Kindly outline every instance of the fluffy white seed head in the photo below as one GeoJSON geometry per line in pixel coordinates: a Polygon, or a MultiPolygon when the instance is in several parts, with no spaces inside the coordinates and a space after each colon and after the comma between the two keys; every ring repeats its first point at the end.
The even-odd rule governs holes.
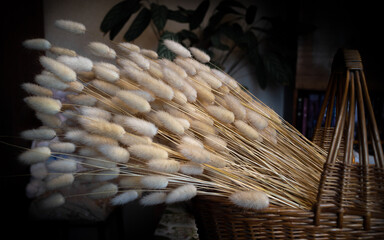
{"type": "Polygon", "coordinates": [[[118,170],[116,162],[113,162],[103,158],[98,155],[98,153],[94,156],[93,156],[86,158],[82,161],[82,164],[87,167],[98,169],[114,169],[110,171],[114,171],[110,174],[112,172],[108,172],[108,174],[105,173],[107,172],[102,172],[105,174],[100,174],[100,177],[96,178],[99,180],[106,181],[105,178],[106,176],[107,178],[109,177],[104,175],[114,175],[113,176],[114,179],[119,172],[119,168],[118,170]]]}
{"type": "Polygon", "coordinates": [[[261,210],[267,208],[269,205],[269,200],[268,196],[264,192],[258,191],[240,191],[232,194],[229,198],[233,203],[241,207],[246,208],[257,210],[261,210]]]}
{"type": "Polygon", "coordinates": [[[149,160],[147,164],[149,168],[150,169],[156,171],[168,173],[174,173],[178,172],[180,167],[180,163],[177,161],[169,159],[151,159],[153,160],[149,160]]]}
{"type": "Polygon", "coordinates": [[[122,42],[118,44],[119,49],[126,53],[135,52],[140,52],[140,47],[132,43],[126,42],[122,42]]]}
{"type": "Polygon", "coordinates": [[[41,65],[48,71],[52,73],[65,82],[69,82],[76,81],[77,77],[76,72],[64,64],[59,62],[59,61],[53,59],[45,56],[41,56],[39,60],[40,60],[41,65]]]}
{"type": "Polygon", "coordinates": [[[111,113],[105,110],[98,108],[94,107],[82,106],[79,109],[80,113],[85,116],[90,117],[92,117],[104,119],[108,121],[111,119],[111,113]]]}
{"type": "Polygon", "coordinates": [[[52,115],[56,114],[61,111],[61,106],[62,106],[60,101],[52,98],[39,96],[32,96],[24,98],[24,100],[27,104],[30,107],[37,112],[39,112],[45,114],[52,115]]]}
{"type": "Polygon", "coordinates": [[[181,142],[184,144],[196,146],[203,149],[204,148],[204,144],[199,140],[193,137],[186,135],[181,138],[181,142]]]}
{"type": "Polygon", "coordinates": [[[76,149],[76,145],[70,142],[52,142],[49,144],[49,148],[50,148],[52,152],[63,153],[73,153],[76,149]]]}
{"type": "Polygon", "coordinates": [[[52,89],[51,91],[50,89],[43,87],[45,86],[40,86],[35,84],[29,83],[23,83],[21,86],[26,92],[32,95],[39,96],[48,97],[52,97],[53,95],[52,89]]]}
{"type": "Polygon", "coordinates": [[[187,162],[189,163],[184,163],[180,165],[180,172],[187,175],[200,175],[202,174],[204,170],[204,166],[201,164],[196,163],[192,162],[187,162]]]}
{"type": "Polygon", "coordinates": [[[208,85],[215,89],[217,89],[221,87],[222,86],[222,82],[217,78],[212,73],[204,71],[199,71],[198,74],[208,85]]]}
{"type": "Polygon", "coordinates": [[[223,139],[217,136],[213,135],[206,135],[204,138],[204,140],[205,144],[213,148],[214,150],[219,151],[225,151],[227,148],[227,142],[223,139]]]}
{"type": "Polygon", "coordinates": [[[97,147],[101,145],[109,145],[116,146],[118,145],[118,141],[115,139],[108,137],[100,135],[94,134],[90,134],[84,133],[81,137],[83,138],[79,139],[79,142],[87,146],[92,147],[97,147]]]}
{"type": "Polygon", "coordinates": [[[182,45],[179,43],[169,39],[165,39],[163,42],[164,45],[171,51],[177,55],[186,58],[188,58],[192,56],[188,49],[187,49],[182,45]]]}
{"type": "Polygon", "coordinates": [[[116,54],[115,50],[114,50],[107,45],[103,43],[99,42],[90,42],[88,45],[88,46],[90,50],[93,55],[109,59],[114,59],[116,58],[116,54]]]}
{"type": "Polygon", "coordinates": [[[112,198],[110,202],[112,206],[123,205],[134,200],[138,198],[138,192],[134,190],[129,190],[125,192],[118,195],[113,198],[112,198]]]}
{"type": "Polygon", "coordinates": [[[128,128],[135,133],[139,135],[151,137],[151,138],[156,135],[158,130],[156,126],[152,123],[145,120],[134,117],[119,116],[115,116],[114,118],[114,122],[116,122],[122,125],[123,126],[128,128]]]}
{"type": "Polygon", "coordinates": [[[66,139],[73,142],[78,143],[82,143],[84,138],[87,134],[85,131],[81,130],[70,130],[65,133],[65,139],[66,139]]]}
{"type": "Polygon", "coordinates": [[[142,144],[135,144],[137,145],[133,145],[128,148],[128,151],[134,156],[144,160],[159,159],[167,159],[168,157],[168,152],[161,148],[150,145],[142,144]]]}
{"type": "Polygon", "coordinates": [[[119,87],[113,84],[106,81],[102,81],[102,80],[95,79],[90,82],[90,84],[98,90],[108,95],[114,96],[120,89],[119,87]]]}
{"type": "Polygon", "coordinates": [[[192,54],[194,58],[203,63],[206,63],[210,61],[210,56],[203,51],[199,49],[194,47],[190,47],[189,49],[192,54]]]}
{"type": "Polygon", "coordinates": [[[234,113],[224,108],[223,107],[210,105],[206,107],[208,113],[220,121],[224,123],[232,123],[235,119],[234,113]]]}
{"type": "Polygon", "coordinates": [[[138,89],[139,90],[126,90],[137,95],[143,98],[149,102],[153,102],[155,99],[153,95],[147,91],[138,89]]]}
{"type": "Polygon", "coordinates": [[[30,172],[32,177],[36,179],[44,179],[48,174],[47,168],[44,162],[37,162],[39,163],[32,164],[30,167],[30,172]]]}
{"type": "Polygon", "coordinates": [[[86,30],[86,28],[82,23],[76,22],[69,20],[65,20],[61,19],[55,21],[55,26],[71,33],[78,34],[84,34],[86,30]]]}
{"type": "MultiPolygon", "coordinates": [[[[213,103],[215,100],[215,95],[212,93],[210,88],[207,88],[207,87],[197,83],[190,83],[194,86],[193,87],[197,93],[197,99],[198,99],[203,102],[205,102],[209,104],[213,103]]],[[[184,92],[185,94],[185,91],[184,92]]]]}
{"type": "Polygon", "coordinates": [[[87,94],[80,94],[76,95],[68,94],[66,97],[68,100],[70,102],[77,105],[92,106],[93,106],[96,104],[97,100],[96,98],[87,94]]]}
{"type": "Polygon", "coordinates": [[[102,145],[98,147],[98,150],[105,156],[109,159],[116,162],[120,163],[124,163],[128,162],[130,155],[128,151],[124,148],[119,146],[109,145],[102,145]]]}
{"type": "Polygon", "coordinates": [[[89,197],[91,197],[93,199],[103,199],[111,197],[117,194],[118,190],[118,186],[115,184],[111,183],[107,183],[95,188],[90,192],[89,197]]]}
{"type": "Polygon", "coordinates": [[[218,168],[222,168],[226,167],[227,163],[225,158],[222,156],[218,154],[215,154],[211,153],[210,158],[211,160],[209,164],[214,167],[218,168]]]}
{"type": "Polygon", "coordinates": [[[48,40],[40,38],[35,38],[37,39],[30,39],[23,41],[22,45],[26,48],[29,49],[44,51],[48,50],[51,48],[51,44],[48,40]]]}
{"type": "Polygon", "coordinates": [[[83,117],[85,118],[80,118],[79,121],[83,128],[87,131],[91,133],[96,134],[115,139],[119,139],[125,132],[124,128],[117,124],[109,122],[105,120],[100,118],[88,117],[83,117]]]}
{"type": "Polygon", "coordinates": [[[97,78],[103,80],[110,82],[115,82],[120,79],[120,77],[119,73],[103,65],[99,64],[93,66],[93,70],[97,78]]]}
{"type": "Polygon", "coordinates": [[[35,76],[35,82],[44,87],[47,88],[55,90],[59,90],[63,91],[69,88],[69,85],[66,83],[62,81],[53,75],[40,74],[35,76]]]}
{"type": "Polygon", "coordinates": [[[166,188],[168,184],[168,180],[166,177],[158,175],[153,175],[149,176],[145,176],[141,178],[141,184],[144,188],[151,189],[162,189],[166,188]]]}
{"type": "Polygon", "coordinates": [[[260,130],[262,130],[268,126],[268,122],[265,117],[253,111],[249,110],[248,112],[247,110],[247,118],[250,123],[255,127],[260,130]]]}
{"type": "Polygon", "coordinates": [[[210,153],[206,150],[196,146],[182,143],[178,147],[180,153],[187,159],[194,162],[199,163],[209,163],[210,161],[210,153]]]}
{"type": "Polygon", "coordinates": [[[38,204],[39,208],[44,209],[50,209],[62,206],[65,202],[65,199],[61,193],[53,193],[48,196],[40,200],[38,204]]]}
{"type": "Polygon", "coordinates": [[[142,197],[140,200],[140,204],[144,206],[151,206],[160,204],[164,203],[167,195],[163,192],[154,192],[152,193],[151,193],[142,197]]]}
{"type": "Polygon", "coordinates": [[[150,144],[152,143],[152,139],[148,137],[144,136],[140,136],[130,133],[125,133],[121,138],[120,137],[118,141],[127,146],[131,146],[137,144],[150,144]]]}
{"type": "Polygon", "coordinates": [[[47,164],[47,169],[50,171],[48,172],[67,173],[74,173],[77,169],[77,163],[75,160],[71,159],[59,159],[61,160],[57,160],[49,161],[47,164]]]}
{"type": "Polygon", "coordinates": [[[157,111],[155,117],[160,121],[162,126],[169,131],[174,134],[180,135],[184,134],[184,128],[182,124],[174,117],[168,113],[164,111],[157,111]]]}
{"type": "Polygon", "coordinates": [[[129,107],[134,109],[138,111],[138,112],[145,113],[150,111],[151,109],[151,107],[148,101],[144,98],[132,92],[124,90],[123,90],[116,92],[116,96],[129,106],[129,107]]]}
{"type": "Polygon", "coordinates": [[[170,204],[178,202],[186,201],[191,199],[196,196],[197,192],[197,190],[195,186],[191,184],[186,184],[188,185],[183,185],[176,188],[169,193],[166,198],[165,202],[166,204],[170,204]]]}
{"type": "Polygon", "coordinates": [[[46,188],[49,190],[53,190],[58,189],[72,185],[72,184],[74,180],[74,175],[71,173],[65,173],[58,176],[56,176],[47,180],[46,183],[46,188]]]}
{"type": "Polygon", "coordinates": [[[182,67],[187,74],[191,75],[195,75],[197,72],[195,67],[187,62],[183,59],[179,57],[176,57],[174,60],[174,61],[178,66],[182,67]]]}
{"type": "Polygon", "coordinates": [[[162,70],[163,72],[163,79],[171,86],[175,88],[180,90],[183,89],[184,81],[177,72],[176,72],[172,69],[168,67],[164,66],[162,70]]]}
{"type": "Polygon", "coordinates": [[[117,167],[113,168],[109,167],[109,169],[108,170],[104,170],[99,172],[93,177],[93,181],[101,182],[105,182],[118,178],[120,173],[120,168],[117,167]]]}
{"type": "Polygon", "coordinates": [[[59,55],[64,55],[73,57],[77,56],[77,53],[73,50],[65,48],[54,46],[53,46],[48,50],[52,53],[61,56],[59,55]]]}
{"type": "Polygon", "coordinates": [[[49,148],[47,147],[35,147],[37,148],[30,149],[24,152],[18,156],[19,160],[23,163],[30,165],[36,163],[45,161],[51,156],[51,152],[49,148]]]}
{"type": "Polygon", "coordinates": [[[60,128],[62,123],[59,117],[58,117],[54,115],[50,115],[44,114],[37,112],[35,113],[36,117],[41,121],[43,125],[49,128],[60,128]]]}
{"type": "Polygon", "coordinates": [[[208,124],[201,121],[195,120],[190,121],[191,127],[193,129],[202,135],[209,134],[213,135],[216,134],[216,131],[214,127],[208,124]]]}
{"type": "Polygon", "coordinates": [[[31,181],[27,184],[26,189],[26,196],[29,198],[35,198],[40,196],[46,192],[46,190],[45,183],[40,179],[39,179],[33,178],[35,179],[31,179],[31,181]]]}
{"type": "Polygon", "coordinates": [[[186,97],[188,101],[188,102],[192,103],[196,101],[197,97],[197,92],[195,88],[190,84],[188,82],[184,82],[183,89],[181,90],[184,94],[186,97]]]}
{"type": "Polygon", "coordinates": [[[78,153],[80,156],[91,157],[95,157],[99,155],[99,152],[92,147],[82,147],[78,149],[78,153]]]}
{"type": "Polygon", "coordinates": [[[257,130],[252,127],[243,121],[241,120],[236,120],[234,123],[234,124],[238,130],[239,130],[241,134],[248,138],[252,140],[260,140],[260,135],[257,130]]]}
{"type": "Polygon", "coordinates": [[[158,55],[157,52],[153,51],[154,50],[144,49],[140,49],[140,53],[145,56],[152,59],[158,59],[158,55]]]}
{"type": "Polygon", "coordinates": [[[74,56],[60,55],[56,60],[64,64],[76,72],[88,72],[92,70],[93,66],[93,62],[89,59],[85,57],[79,56],[72,57],[74,56]]]}
{"type": "Polygon", "coordinates": [[[228,108],[233,112],[237,120],[244,120],[246,117],[246,110],[245,108],[235,96],[228,94],[224,96],[224,99],[227,104],[228,108]]]}
{"type": "Polygon", "coordinates": [[[40,128],[38,129],[34,129],[26,130],[21,132],[21,137],[28,140],[51,140],[56,137],[56,132],[52,129],[44,128],[40,128]]]}
{"type": "Polygon", "coordinates": [[[142,177],[137,176],[134,176],[130,177],[124,177],[119,180],[119,186],[122,188],[135,188],[137,189],[142,187],[141,185],[141,181],[142,177]]]}
{"type": "Polygon", "coordinates": [[[127,58],[137,64],[140,68],[147,70],[150,68],[150,63],[148,59],[147,59],[141,54],[137,52],[132,52],[128,54],[127,58]]]}

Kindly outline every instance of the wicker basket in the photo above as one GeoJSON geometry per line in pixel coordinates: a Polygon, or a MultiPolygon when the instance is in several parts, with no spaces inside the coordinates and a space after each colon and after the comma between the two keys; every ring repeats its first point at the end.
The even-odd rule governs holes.
{"type": "Polygon", "coordinates": [[[262,211],[245,210],[236,207],[225,198],[202,196],[196,197],[193,202],[196,212],[196,221],[199,232],[200,239],[337,239],[384,239],[384,157],[362,67],[359,51],[342,49],[335,55],[330,79],[314,136],[313,141],[328,151],[328,155],[319,184],[317,201],[312,210],[305,210],[272,206],[262,211]],[[375,160],[374,164],[369,164],[368,159],[370,149],[373,154],[375,160]],[[355,163],[353,151],[354,146],[358,151],[360,158],[355,163]],[[337,118],[335,126],[331,126],[332,116],[337,118]],[[335,107],[336,114],[331,114],[335,107]],[[367,144],[369,138],[372,144],[367,144]],[[357,114],[357,123],[354,121],[357,114]]]}

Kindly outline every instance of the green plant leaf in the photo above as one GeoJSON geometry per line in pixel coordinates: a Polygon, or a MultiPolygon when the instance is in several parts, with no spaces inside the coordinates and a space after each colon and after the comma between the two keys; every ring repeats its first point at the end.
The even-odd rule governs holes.
{"type": "Polygon", "coordinates": [[[173,60],[174,59],[176,55],[166,47],[163,43],[163,42],[165,39],[169,39],[179,42],[178,35],[172,32],[166,31],[160,36],[160,39],[158,45],[157,51],[159,58],[165,58],[171,60],[173,60]]]}
{"type": "Polygon", "coordinates": [[[250,25],[254,22],[257,10],[257,7],[254,5],[250,5],[247,10],[246,12],[245,19],[247,24],[250,25]]]}
{"type": "Polygon", "coordinates": [[[127,0],[118,3],[111,8],[104,17],[100,26],[100,30],[104,33],[107,34],[109,31],[109,37],[112,41],[113,40],[115,36],[119,33],[125,24],[129,19],[133,13],[137,12],[140,8],[141,6],[138,0],[133,0],[129,1],[127,0]]]}
{"type": "Polygon", "coordinates": [[[143,8],[136,17],[127,31],[124,36],[124,39],[129,42],[135,39],[140,36],[145,29],[146,29],[150,22],[151,18],[151,12],[147,8],[143,8]]]}
{"type": "Polygon", "coordinates": [[[154,24],[160,33],[163,30],[167,20],[168,13],[168,9],[167,7],[163,5],[160,5],[153,3],[151,5],[151,11],[152,15],[151,16],[154,24]]]}
{"type": "Polygon", "coordinates": [[[189,18],[188,17],[185,13],[186,12],[180,11],[182,10],[177,11],[168,9],[167,13],[167,17],[170,21],[171,20],[181,23],[187,23],[189,22],[189,18]]]}
{"type": "Polygon", "coordinates": [[[206,14],[210,4],[210,1],[208,0],[203,0],[199,5],[190,17],[189,20],[189,26],[190,30],[193,30],[200,26],[200,25],[204,18],[206,14]]]}

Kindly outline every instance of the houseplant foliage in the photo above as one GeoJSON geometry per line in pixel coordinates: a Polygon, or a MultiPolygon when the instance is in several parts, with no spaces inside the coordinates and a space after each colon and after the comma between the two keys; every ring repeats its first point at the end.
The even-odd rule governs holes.
{"type": "Polygon", "coordinates": [[[105,16],[100,26],[101,32],[108,34],[112,41],[132,17],[132,20],[123,36],[125,41],[130,42],[138,38],[146,28],[151,27],[159,41],[157,49],[158,55],[171,60],[176,56],[163,45],[163,39],[171,39],[181,43],[187,47],[196,47],[206,50],[211,57],[213,65],[210,67],[218,67],[225,70],[229,74],[233,74],[239,67],[239,63],[248,63],[254,69],[258,83],[262,89],[266,89],[268,81],[284,85],[288,84],[292,80],[294,66],[288,60],[286,44],[282,42],[295,36],[296,31],[286,31],[287,27],[281,18],[259,17],[257,13],[258,8],[254,5],[245,6],[241,1],[229,0],[221,0],[210,15],[208,9],[213,4],[208,0],[202,0],[194,10],[186,9],[180,6],[175,10],[159,3],[136,0],[124,0],[112,7],[105,16]],[[165,28],[168,20],[183,24],[187,24],[188,28],[177,32],[165,28]],[[237,58],[232,65],[228,66],[227,61],[231,58],[237,58]]]}

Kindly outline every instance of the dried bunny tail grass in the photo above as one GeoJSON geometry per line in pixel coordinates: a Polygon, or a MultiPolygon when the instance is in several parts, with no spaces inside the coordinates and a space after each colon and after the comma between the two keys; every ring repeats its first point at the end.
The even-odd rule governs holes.
{"type": "Polygon", "coordinates": [[[119,179],[118,185],[122,188],[141,188],[141,181],[142,177],[140,176],[130,176],[128,177],[123,177],[119,179]]]}
{"type": "Polygon", "coordinates": [[[184,47],[184,46],[179,43],[169,39],[165,39],[163,42],[164,45],[171,51],[177,55],[185,58],[189,58],[192,56],[189,50],[184,47]]]}
{"type": "Polygon", "coordinates": [[[157,52],[153,51],[154,50],[144,49],[140,49],[140,53],[145,56],[152,59],[158,59],[158,55],[157,52]]]}
{"type": "Polygon", "coordinates": [[[143,55],[138,52],[132,52],[127,55],[128,59],[132,61],[138,65],[141,68],[145,70],[148,70],[150,68],[150,64],[149,60],[144,57],[143,55]]]}
{"type": "Polygon", "coordinates": [[[80,114],[85,115],[83,116],[99,118],[109,121],[110,120],[112,116],[110,112],[107,111],[96,107],[82,106],[79,109],[80,114]]]}
{"type": "Polygon", "coordinates": [[[46,165],[49,172],[66,173],[72,173],[76,172],[77,168],[77,163],[75,160],[71,159],[59,159],[61,160],[57,160],[49,161],[46,165]]]}
{"type": "MultiPolygon", "coordinates": [[[[197,99],[198,99],[203,102],[209,103],[210,104],[214,102],[215,100],[215,96],[211,91],[211,89],[207,88],[208,87],[202,85],[198,83],[192,83],[193,88],[194,88],[197,93],[197,99]]],[[[185,94],[185,91],[184,92],[185,94]]]]}
{"type": "Polygon", "coordinates": [[[197,93],[196,89],[187,82],[185,82],[183,86],[182,92],[186,97],[188,102],[192,103],[196,101],[197,97],[197,93]]]}
{"type": "Polygon", "coordinates": [[[231,78],[229,75],[222,71],[218,69],[211,69],[211,72],[220,80],[227,86],[231,89],[233,90],[237,90],[239,87],[237,81],[231,78]]]}
{"type": "Polygon", "coordinates": [[[186,135],[181,138],[181,143],[189,145],[191,145],[199,147],[203,149],[204,148],[204,144],[199,140],[193,137],[186,135]]]}
{"type": "Polygon", "coordinates": [[[104,65],[100,64],[96,64],[93,66],[93,70],[95,74],[95,76],[99,79],[104,80],[110,82],[115,82],[120,79],[120,77],[119,73],[104,65]]]}
{"type": "Polygon", "coordinates": [[[160,121],[161,125],[162,126],[170,132],[174,134],[180,135],[184,134],[184,128],[182,124],[174,117],[170,114],[164,111],[157,111],[155,115],[158,120],[160,121]]]}
{"type": "Polygon", "coordinates": [[[134,156],[141,159],[145,160],[158,159],[167,159],[168,157],[168,152],[161,148],[150,145],[142,144],[137,144],[129,147],[128,146],[128,151],[134,156]]]}
{"type": "Polygon", "coordinates": [[[37,162],[39,163],[32,164],[30,167],[30,172],[32,177],[36,179],[44,179],[48,174],[47,168],[45,162],[37,162]]]}
{"type": "MultiPolygon", "coordinates": [[[[113,162],[103,158],[98,155],[98,153],[95,154],[97,155],[85,158],[82,162],[83,165],[89,168],[100,169],[113,169],[117,168],[117,166],[116,162],[113,162]]],[[[116,175],[116,171],[114,171],[112,175],[116,175]]],[[[98,180],[101,180],[102,178],[103,177],[99,177],[98,180]]],[[[108,175],[104,173],[105,174],[99,174],[102,175],[108,175]]],[[[95,176],[97,175],[93,175],[92,178],[95,176]]],[[[82,175],[86,175],[86,173],[82,175]]],[[[119,172],[118,170],[117,173],[119,172]]],[[[112,174],[107,174],[110,175],[112,174]]]]}
{"type": "Polygon", "coordinates": [[[152,123],[145,120],[134,117],[129,117],[121,115],[115,115],[113,119],[113,121],[123,126],[128,128],[138,135],[146,136],[151,138],[156,135],[158,130],[156,126],[152,123]]]}
{"type": "Polygon", "coordinates": [[[178,172],[180,167],[180,163],[177,161],[169,159],[151,159],[153,160],[149,160],[147,164],[149,169],[155,171],[167,173],[174,173],[178,172]]]}
{"type": "Polygon", "coordinates": [[[183,185],[176,188],[169,193],[168,194],[165,201],[166,204],[170,204],[178,202],[186,201],[191,199],[197,195],[197,190],[195,186],[191,184],[185,184],[187,185],[183,185]]]}
{"type": "Polygon", "coordinates": [[[109,122],[103,119],[99,118],[81,117],[79,121],[82,127],[87,131],[94,134],[98,134],[103,136],[108,137],[115,139],[119,139],[125,132],[124,128],[117,124],[109,122]]]}
{"type": "Polygon", "coordinates": [[[129,152],[124,148],[119,146],[109,145],[100,145],[97,149],[106,157],[111,160],[115,162],[121,163],[125,163],[129,161],[130,156],[129,152]]]}
{"type": "Polygon", "coordinates": [[[106,182],[112,180],[113,180],[119,177],[120,173],[120,168],[118,167],[112,168],[110,166],[108,170],[104,170],[99,172],[95,175],[93,177],[93,181],[102,182],[106,182]]]}
{"type": "Polygon", "coordinates": [[[124,90],[121,90],[116,93],[116,97],[117,97],[120,99],[131,108],[132,108],[142,113],[150,112],[151,108],[151,107],[148,101],[144,98],[132,92],[124,90]]]}
{"type": "Polygon", "coordinates": [[[65,153],[71,153],[75,152],[76,148],[76,145],[70,142],[52,142],[49,144],[49,148],[50,148],[52,152],[65,153]]]}
{"type": "Polygon", "coordinates": [[[114,50],[107,45],[103,43],[99,42],[90,42],[88,45],[88,47],[93,55],[109,59],[114,59],[116,58],[116,54],[115,50],[114,50]]]}
{"type": "Polygon", "coordinates": [[[199,175],[203,174],[204,168],[205,167],[201,164],[196,163],[192,162],[190,162],[186,163],[180,164],[180,169],[179,171],[184,174],[189,175],[199,175]]]}
{"type": "Polygon", "coordinates": [[[234,114],[236,119],[241,120],[245,120],[246,118],[246,110],[239,100],[239,99],[232,95],[228,94],[224,96],[224,99],[228,107],[234,114]]]}
{"type": "Polygon", "coordinates": [[[142,177],[140,181],[143,188],[152,189],[163,189],[167,187],[168,185],[168,180],[166,177],[158,175],[148,175],[150,176],[146,176],[142,177]]]}
{"type": "Polygon", "coordinates": [[[88,72],[92,70],[93,66],[93,62],[89,59],[85,57],[79,56],[72,56],[62,55],[58,57],[57,58],[56,60],[64,64],[76,72],[88,72]]]}
{"type": "Polygon", "coordinates": [[[58,61],[51,58],[45,56],[41,56],[39,60],[40,60],[41,65],[47,70],[55,75],[63,81],[66,82],[71,82],[76,81],[77,77],[76,72],[64,64],[58,61]]]}
{"type": "Polygon", "coordinates": [[[66,96],[67,100],[72,103],[78,105],[90,106],[94,106],[98,100],[94,97],[90,95],[86,94],[79,94],[77,95],[69,94],[67,95],[66,96]]]}
{"type": "Polygon", "coordinates": [[[46,97],[52,97],[53,95],[53,94],[52,90],[49,89],[35,84],[29,83],[23,83],[21,86],[26,92],[32,95],[46,97]]]}
{"type": "Polygon", "coordinates": [[[164,203],[167,195],[163,192],[155,192],[151,193],[142,197],[139,202],[140,202],[141,205],[146,206],[151,206],[160,204],[164,203]]]}
{"type": "Polygon", "coordinates": [[[65,173],[58,176],[56,176],[50,179],[47,179],[46,184],[47,191],[48,190],[54,190],[69,186],[74,182],[74,175],[71,173],[65,173]]]}
{"type": "Polygon", "coordinates": [[[41,38],[38,38],[34,39],[30,39],[23,41],[22,45],[26,48],[29,49],[43,51],[49,50],[51,48],[51,44],[48,40],[41,38]]]}
{"type": "Polygon", "coordinates": [[[56,132],[52,129],[44,128],[41,128],[37,129],[33,129],[22,131],[20,135],[21,135],[22,138],[29,140],[51,140],[56,137],[56,132]]]}
{"type": "Polygon", "coordinates": [[[111,83],[104,81],[96,79],[90,82],[90,86],[91,85],[101,92],[112,96],[116,95],[117,92],[121,90],[119,87],[111,83]]]}
{"type": "Polygon", "coordinates": [[[182,68],[183,68],[186,73],[193,76],[194,75],[197,73],[196,68],[192,65],[187,62],[182,58],[178,57],[177,56],[174,60],[175,63],[182,68]]]}
{"type": "Polygon", "coordinates": [[[199,76],[210,86],[214,89],[217,89],[221,87],[222,86],[222,82],[218,79],[212,74],[208,72],[204,71],[198,71],[198,76],[199,76]]]}
{"type": "Polygon", "coordinates": [[[82,147],[78,149],[77,152],[80,156],[89,157],[95,157],[99,155],[99,152],[95,149],[92,147],[82,147]]]}
{"type": "Polygon", "coordinates": [[[133,190],[129,190],[116,196],[110,200],[111,205],[114,206],[123,205],[129,202],[133,201],[137,199],[139,195],[137,191],[133,190]]]}
{"type": "Polygon", "coordinates": [[[59,113],[61,109],[62,105],[60,101],[52,98],[39,96],[32,96],[24,98],[24,100],[27,104],[30,107],[37,112],[39,112],[44,114],[53,115],[59,113]]]}
{"type": "Polygon", "coordinates": [[[198,120],[193,120],[189,123],[191,124],[191,128],[193,129],[200,134],[204,136],[205,135],[207,134],[214,135],[216,134],[216,131],[214,127],[208,124],[198,120]]]}
{"type": "Polygon", "coordinates": [[[224,108],[219,106],[209,105],[210,106],[206,106],[206,109],[210,115],[214,117],[220,121],[224,123],[230,123],[234,122],[235,118],[234,113],[224,108]]]}
{"type": "Polygon", "coordinates": [[[223,156],[216,154],[211,153],[210,158],[211,160],[209,164],[210,165],[217,168],[223,168],[227,166],[227,164],[226,160],[223,156]]]}
{"type": "Polygon", "coordinates": [[[47,160],[51,155],[51,150],[47,147],[38,147],[30,149],[29,149],[25,151],[18,156],[18,159],[23,163],[29,165],[34,164],[39,162],[43,162],[47,160]]]}
{"type": "Polygon", "coordinates": [[[130,133],[125,133],[120,139],[119,137],[119,142],[127,146],[131,146],[137,144],[150,144],[152,143],[152,139],[148,137],[144,136],[140,136],[130,133]]]}
{"type": "Polygon", "coordinates": [[[183,118],[175,117],[176,120],[183,126],[184,130],[185,131],[189,129],[190,128],[190,124],[189,120],[183,118]]]}
{"type": "Polygon", "coordinates": [[[165,58],[162,58],[162,59],[158,61],[159,65],[159,67],[163,68],[165,67],[173,70],[177,75],[183,79],[187,77],[188,75],[185,70],[174,62],[165,58]]]}
{"type": "Polygon", "coordinates": [[[171,86],[175,88],[180,90],[183,89],[184,81],[177,72],[176,72],[172,69],[168,67],[164,66],[162,69],[163,73],[163,80],[165,81],[171,86]]]}
{"type": "Polygon", "coordinates": [[[268,196],[264,192],[258,191],[240,191],[234,193],[230,196],[229,197],[230,201],[231,201],[238,206],[245,208],[257,210],[261,210],[267,208],[269,205],[269,200],[268,196]]]}
{"type": "Polygon", "coordinates": [[[210,61],[210,56],[203,51],[199,49],[194,47],[190,47],[189,49],[192,54],[194,58],[203,63],[206,63],[210,61]]]}
{"type": "Polygon", "coordinates": [[[217,136],[213,135],[208,135],[204,136],[204,143],[208,146],[212,148],[217,151],[223,151],[227,150],[227,142],[223,139],[217,136]]]}
{"type": "Polygon", "coordinates": [[[39,200],[38,203],[38,207],[41,209],[50,209],[59,207],[65,204],[65,199],[61,193],[56,193],[58,192],[54,193],[53,193],[46,197],[39,200]]]}
{"type": "Polygon", "coordinates": [[[73,57],[77,56],[77,53],[73,50],[65,48],[54,46],[53,46],[48,50],[52,53],[61,56],[59,55],[64,55],[73,57]]]}
{"type": "Polygon", "coordinates": [[[146,101],[151,102],[155,101],[155,99],[153,95],[147,91],[139,89],[135,90],[126,90],[137,95],[145,99],[146,101]]]}
{"type": "Polygon", "coordinates": [[[69,85],[66,83],[62,81],[53,75],[39,74],[35,76],[35,82],[44,87],[47,88],[55,90],[59,90],[63,91],[69,88],[69,85]]]}
{"type": "Polygon", "coordinates": [[[115,139],[101,135],[84,133],[82,136],[80,133],[81,138],[78,141],[78,142],[90,147],[95,146],[93,147],[97,147],[101,145],[109,145],[116,146],[118,145],[118,141],[115,139]]]}
{"type": "Polygon", "coordinates": [[[86,30],[86,27],[81,23],[69,20],[65,20],[61,19],[55,21],[55,26],[66,31],[76,34],[84,34],[86,30]]]}
{"type": "Polygon", "coordinates": [[[258,131],[251,126],[244,122],[245,121],[240,120],[236,120],[234,123],[235,126],[240,133],[244,136],[252,140],[256,140],[261,141],[262,139],[258,131]]]}
{"type": "Polygon", "coordinates": [[[265,129],[268,125],[268,122],[266,118],[259,114],[251,110],[247,110],[247,118],[248,120],[251,124],[252,125],[258,129],[261,130],[265,129]]]}
{"type": "Polygon", "coordinates": [[[116,184],[112,183],[106,183],[102,185],[98,187],[97,187],[90,191],[89,196],[90,198],[95,199],[103,199],[115,196],[116,195],[118,191],[118,187],[116,184]]]}
{"type": "Polygon", "coordinates": [[[83,88],[84,90],[84,85],[79,81],[75,81],[68,83],[69,87],[69,89],[67,90],[72,91],[78,93],[82,92],[83,88]]]}
{"type": "Polygon", "coordinates": [[[140,52],[140,47],[132,43],[126,42],[120,42],[122,43],[118,43],[118,48],[124,52],[126,53],[135,52],[140,52]]]}
{"type": "Polygon", "coordinates": [[[69,130],[66,132],[65,133],[65,139],[69,140],[76,143],[80,143],[83,142],[85,134],[86,136],[87,134],[87,132],[83,130],[75,129],[77,130],[69,130]]]}
{"type": "Polygon", "coordinates": [[[210,161],[210,153],[206,150],[199,147],[195,145],[185,144],[186,143],[182,143],[178,145],[178,147],[180,154],[190,161],[197,163],[209,163],[210,161]]]}

